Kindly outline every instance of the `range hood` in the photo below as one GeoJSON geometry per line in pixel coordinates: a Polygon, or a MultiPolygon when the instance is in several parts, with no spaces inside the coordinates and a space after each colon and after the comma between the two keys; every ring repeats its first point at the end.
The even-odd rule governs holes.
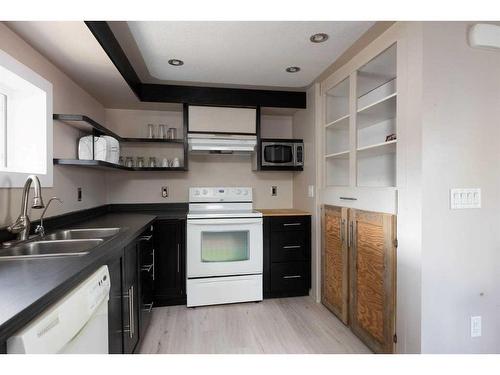
{"type": "Polygon", "coordinates": [[[203,153],[226,154],[248,154],[254,152],[257,141],[257,137],[253,135],[221,134],[189,133],[188,136],[189,151],[193,153],[203,153]]]}

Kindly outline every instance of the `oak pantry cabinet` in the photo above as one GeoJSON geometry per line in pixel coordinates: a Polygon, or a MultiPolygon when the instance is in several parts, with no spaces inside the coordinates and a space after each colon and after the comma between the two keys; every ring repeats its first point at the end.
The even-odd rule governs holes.
{"type": "Polygon", "coordinates": [[[372,212],[349,208],[324,205],[322,235],[323,241],[322,264],[322,303],[346,324],[350,326],[353,332],[369,347],[376,353],[394,353],[395,330],[396,266],[396,215],[372,212]]]}

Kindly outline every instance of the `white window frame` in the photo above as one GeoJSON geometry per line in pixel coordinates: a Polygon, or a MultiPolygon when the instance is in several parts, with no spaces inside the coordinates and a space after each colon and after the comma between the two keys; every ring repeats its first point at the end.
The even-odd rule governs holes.
{"type": "MultiPolygon", "coordinates": [[[[53,91],[52,84],[41,76],[5,52],[0,49],[0,66],[8,70],[45,92],[46,104],[46,158],[46,173],[42,174],[36,173],[43,187],[53,187],[53,91]]],[[[22,173],[10,171],[0,171],[0,188],[23,187],[27,177],[32,173],[22,173]]],[[[8,129],[8,123],[4,125],[8,129]]],[[[8,120],[8,112],[7,114],[7,122],[8,120]]],[[[3,127],[0,127],[1,132],[3,127]]],[[[6,144],[7,148],[10,146],[6,144]]],[[[7,95],[7,101],[9,100],[7,95]]]]}

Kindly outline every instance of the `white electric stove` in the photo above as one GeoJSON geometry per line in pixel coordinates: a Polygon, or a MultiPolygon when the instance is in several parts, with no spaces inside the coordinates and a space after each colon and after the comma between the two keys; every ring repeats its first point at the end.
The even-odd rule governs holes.
{"type": "Polygon", "coordinates": [[[243,187],[196,187],[189,189],[189,211],[187,217],[187,307],[262,300],[263,243],[262,232],[262,213],[253,210],[252,195],[252,189],[243,187]]]}

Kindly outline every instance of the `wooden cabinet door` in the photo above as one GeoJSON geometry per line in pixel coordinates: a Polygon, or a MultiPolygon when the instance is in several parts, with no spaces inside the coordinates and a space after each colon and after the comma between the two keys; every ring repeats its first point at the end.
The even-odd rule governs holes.
{"type": "Polygon", "coordinates": [[[354,333],[360,338],[376,353],[394,353],[395,318],[396,276],[396,251],[395,247],[396,225],[396,219],[394,215],[350,209],[349,214],[350,275],[350,325],[354,333]]]}
{"type": "Polygon", "coordinates": [[[161,220],[154,223],[154,246],[155,250],[154,273],[154,300],[155,306],[161,306],[178,304],[182,304],[185,298],[185,239],[185,221],[181,220],[161,220]]]}
{"type": "Polygon", "coordinates": [[[348,299],[349,293],[348,270],[347,219],[348,208],[345,208],[325,205],[323,211],[322,236],[322,303],[336,315],[344,324],[348,324],[348,299]]]}

